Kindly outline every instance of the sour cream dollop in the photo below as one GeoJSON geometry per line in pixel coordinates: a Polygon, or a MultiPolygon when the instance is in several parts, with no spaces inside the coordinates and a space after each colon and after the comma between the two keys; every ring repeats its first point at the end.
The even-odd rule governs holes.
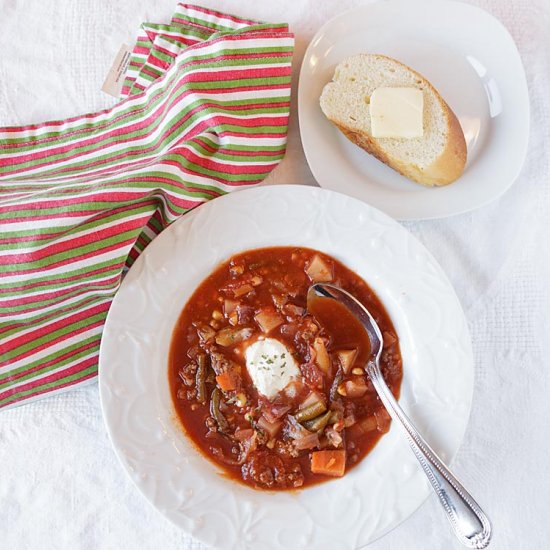
{"type": "Polygon", "coordinates": [[[301,377],[301,374],[297,364],[288,348],[278,340],[273,338],[263,338],[256,341],[246,348],[245,354],[246,366],[250,376],[257,390],[263,395],[272,400],[276,395],[287,387],[292,381],[301,377]]]}

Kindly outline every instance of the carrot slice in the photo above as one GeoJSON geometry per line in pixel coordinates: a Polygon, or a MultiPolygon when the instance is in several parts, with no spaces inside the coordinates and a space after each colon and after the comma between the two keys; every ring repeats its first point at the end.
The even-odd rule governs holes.
{"type": "Polygon", "coordinates": [[[216,381],[218,385],[222,391],[231,391],[237,388],[237,382],[235,374],[233,371],[226,371],[217,376],[216,377],[216,381]]]}
{"type": "Polygon", "coordinates": [[[311,471],[317,474],[321,474],[339,477],[343,476],[345,471],[346,458],[346,454],[345,450],[325,450],[321,451],[316,451],[311,454],[311,471]]]}

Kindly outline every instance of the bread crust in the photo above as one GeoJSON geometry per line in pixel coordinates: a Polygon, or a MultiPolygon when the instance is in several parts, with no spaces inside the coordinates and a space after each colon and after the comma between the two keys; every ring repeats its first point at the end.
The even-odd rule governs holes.
{"type": "Polygon", "coordinates": [[[447,185],[455,181],[463,173],[467,158],[467,150],[464,135],[459,122],[454,113],[431,83],[421,75],[406,65],[394,59],[379,54],[368,54],[374,57],[384,59],[400,65],[417,76],[425,86],[430,88],[437,100],[441,102],[446,119],[447,128],[445,148],[441,154],[429,166],[422,168],[413,163],[406,163],[389,155],[380,144],[377,139],[365,132],[361,132],[332,118],[325,113],[327,117],[349,140],[412,181],[430,187],[447,185]]]}

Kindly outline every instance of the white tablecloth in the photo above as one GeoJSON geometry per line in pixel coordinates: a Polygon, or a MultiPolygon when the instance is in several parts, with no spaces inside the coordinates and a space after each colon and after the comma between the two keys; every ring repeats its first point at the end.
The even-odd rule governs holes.
{"type": "MultiPolygon", "coordinates": [[[[525,66],[531,96],[532,126],[528,157],[518,181],[501,199],[475,212],[443,220],[405,224],[437,257],[457,290],[470,324],[476,361],[476,383],[469,428],[453,468],[486,508],[494,524],[494,549],[548,549],[550,534],[547,506],[550,500],[550,298],[547,285],[550,278],[550,2],[546,0],[476,0],[477,4],[494,14],[507,26],[517,43],[525,66]]],[[[170,524],[145,501],[124,474],[112,450],[101,417],[96,383],[88,387],[0,413],[0,547],[6,549],[203,549],[201,545],[170,524]]],[[[62,1],[0,0],[0,125],[28,123],[74,115],[112,105],[114,101],[99,90],[120,43],[132,44],[141,21],[168,22],[176,0],[62,1]]],[[[359,4],[359,0],[281,0],[270,2],[247,0],[199,0],[201,4],[255,18],[289,22],[296,35],[295,80],[306,45],[320,25],[334,14],[359,4]]],[[[433,495],[407,522],[373,545],[371,549],[458,549],[433,495]]],[[[315,184],[301,149],[294,101],[288,154],[269,182],[315,184]]]]}

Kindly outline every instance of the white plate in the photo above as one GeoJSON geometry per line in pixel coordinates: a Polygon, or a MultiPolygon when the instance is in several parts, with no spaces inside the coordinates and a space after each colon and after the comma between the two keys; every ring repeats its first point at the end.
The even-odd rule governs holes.
{"type": "Polygon", "coordinates": [[[529,102],[525,75],[518,51],[508,31],[493,17],[479,8],[464,3],[439,0],[390,0],[360,7],[336,17],[323,26],[308,46],[301,69],[299,88],[299,116],[302,141],[310,168],[321,187],[336,190],[359,198],[401,220],[438,218],[460,213],[479,207],[495,199],[511,185],[518,175],[526,155],[529,129],[529,102]],[[386,54],[407,64],[428,78],[440,92],[458,117],[465,134],[468,150],[468,161],[464,174],[453,184],[440,188],[425,188],[406,179],[347,140],[324,116],[319,106],[319,98],[324,85],[331,80],[337,63],[350,56],[365,52],[386,54]]]}
{"type": "MultiPolygon", "coordinates": [[[[430,490],[413,455],[395,426],[357,467],[343,477],[298,492],[276,493],[256,491],[223,477],[216,466],[198,453],[175,423],[168,382],[168,353],[173,326],[189,296],[218,263],[239,251],[275,245],[300,245],[316,248],[339,259],[365,279],[383,301],[399,334],[404,366],[401,403],[433,445],[448,460],[456,454],[467,424],[473,387],[473,360],[466,322],[455,293],[434,258],[404,228],[384,214],[355,199],[326,190],[301,186],[278,186],[248,190],[221,197],[194,210],[165,230],[144,252],[127,275],[111,307],[104,330],[100,355],[100,390],[103,413],[111,441],[127,473],[150,502],[177,525],[214,548],[255,549],[349,549],[361,547],[396,526],[419,506],[430,490]]],[[[441,530],[449,529],[442,517],[441,530]]]]}

